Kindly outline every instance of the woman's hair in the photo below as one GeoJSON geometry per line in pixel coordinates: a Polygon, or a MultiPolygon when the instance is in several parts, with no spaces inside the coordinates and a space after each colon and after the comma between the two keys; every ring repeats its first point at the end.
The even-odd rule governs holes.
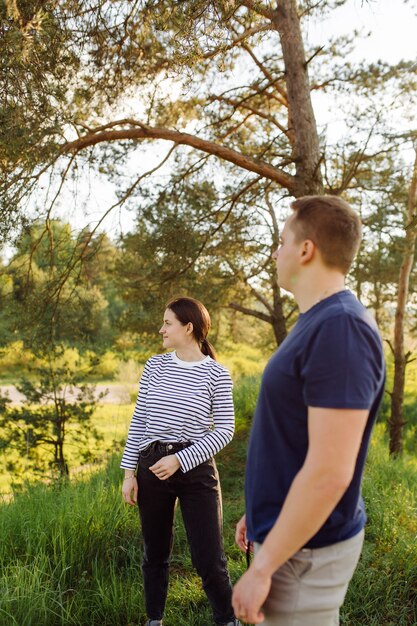
{"type": "Polygon", "coordinates": [[[361,222],[357,213],[343,199],[333,196],[305,196],[294,201],[291,206],[294,212],[294,218],[291,223],[291,227],[296,236],[296,242],[308,239],[312,240],[320,251],[323,261],[327,266],[336,268],[347,274],[359,247],[361,236],[361,222]]]}
{"type": "Polygon", "coordinates": [[[193,334],[194,338],[198,343],[203,354],[207,355],[216,360],[216,353],[213,347],[207,339],[207,335],[211,326],[211,321],[210,316],[206,308],[199,300],[188,297],[178,297],[168,302],[166,307],[173,312],[181,324],[185,325],[191,322],[193,326],[193,334]]]}

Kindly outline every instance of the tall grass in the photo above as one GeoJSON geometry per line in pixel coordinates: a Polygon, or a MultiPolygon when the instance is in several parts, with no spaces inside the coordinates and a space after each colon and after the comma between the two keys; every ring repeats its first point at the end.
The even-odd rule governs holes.
{"type": "MultiPolygon", "coordinates": [[[[90,476],[66,484],[51,486],[28,484],[25,492],[17,495],[14,501],[0,506],[0,626],[56,626],[60,625],[93,626],[139,626],[145,621],[140,566],[142,549],[137,511],[123,504],[120,496],[121,474],[118,455],[114,455],[104,469],[90,476]]],[[[416,605],[417,592],[416,503],[416,463],[411,457],[394,461],[388,458],[381,424],[374,435],[364,483],[369,519],[365,549],[342,612],[342,623],[351,626],[409,626],[417,624],[416,605]]],[[[250,379],[237,384],[235,390],[238,417],[235,439],[217,458],[223,487],[225,544],[232,578],[236,580],[245,570],[244,557],[234,544],[234,527],[243,511],[243,480],[246,446],[258,380],[250,379]]],[[[165,621],[166,626],[210,626],[213,621],[198,578],[192,568],[184,529],[179,513],[176,522],[176,538],[172,561],[169,596],[165,621]]]]}
{"type": "Polygon", "coordinates": [[[344,608],[342,624],[363,624],[369,626],[417,626],[417,459],[413,456],[406,456],[402,459],[391,459],[388,453],[388,443],[385,432],[385,425],[379,424],[375,429],[364,478],[363,491],[367,507],[368,517],[365,547],[357,570],[350,586],[344,608]]]}

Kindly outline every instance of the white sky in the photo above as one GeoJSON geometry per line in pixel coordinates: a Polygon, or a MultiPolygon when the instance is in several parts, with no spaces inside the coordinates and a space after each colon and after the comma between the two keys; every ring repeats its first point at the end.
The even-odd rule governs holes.
{"type": "MultiPolygon", "coordinates": [[[[371,34],[356,39],[355,49],[349,57],[349,61],[358,62],[362,60],[374,62],[380,60],[393,64],[403,60],[414,60],[417,64],[417,1],[406,3],[402,0],[350,0],[347,4],[331,12],[328,18],[319,23],[308,24],[306,29],[309,41],[318,46],[323,45],[330,35],[335,36],[351,33],[356,30],[364,35],[371,34]]],[[[327,127],[327,135],[342,132],[343,120],[336,108],[320,91],[314,91],[312,95],[316,118],[318,125],[327,127]]]]}
{"type": "Polygon", "coordinates": [[[417,2],[406,3],[402,0],[351,0],[345,5],[331,12],[328,18],[320,24],[316,24],[309,32],[309,40],[320,42],[326,41],[329,33],[339,35],[362,29],[366,32],[371,31],[371,36],[368,40],[358,41],[355,52],[352,58],[358,60],[365,58],[369,60],[383,59],[393,63],[403,59],[417,59],[417,2]]]}

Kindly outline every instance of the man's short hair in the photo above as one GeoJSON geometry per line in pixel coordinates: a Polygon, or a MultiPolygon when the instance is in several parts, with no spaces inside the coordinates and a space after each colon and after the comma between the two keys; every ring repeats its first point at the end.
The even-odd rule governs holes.
{"type": "Polygon", "coordinates": [[[291,205],[294,212],[294,216],[291,222],[291,227],[296,237],[296,241],[301,241],[307,239],[311,240],[317,247],[325,264],[329,267],[340,269],[343,274],[347,274],[358,250],[361,239],[361,222],[358,215],[347,202],[336,196],[305,196],[295,200],[291,205]]]}

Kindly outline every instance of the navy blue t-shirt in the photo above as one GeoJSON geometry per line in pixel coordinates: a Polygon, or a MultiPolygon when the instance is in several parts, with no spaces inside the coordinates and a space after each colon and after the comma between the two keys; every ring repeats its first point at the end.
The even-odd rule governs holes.
{"type": "Polygon", "coordinates": [[[358,455],[354,476],[349,487],[324,525],[305,547],[314,548],[326,546],[352,537],[364,527],[366,518],[361,492],[362,474],[371,432],[382,397],[385,379],[385,366],[381,339],[374,319],[350,291],[341,291],[318,303],[300,315],[296,324],[269,362],[264,372],[249,443],[245,487],[248,540],[262,542],[275,523],[294,478],[304,463],[308,447],[308,407],[348,409],[369,409],[369,416],[358,455]]]}

